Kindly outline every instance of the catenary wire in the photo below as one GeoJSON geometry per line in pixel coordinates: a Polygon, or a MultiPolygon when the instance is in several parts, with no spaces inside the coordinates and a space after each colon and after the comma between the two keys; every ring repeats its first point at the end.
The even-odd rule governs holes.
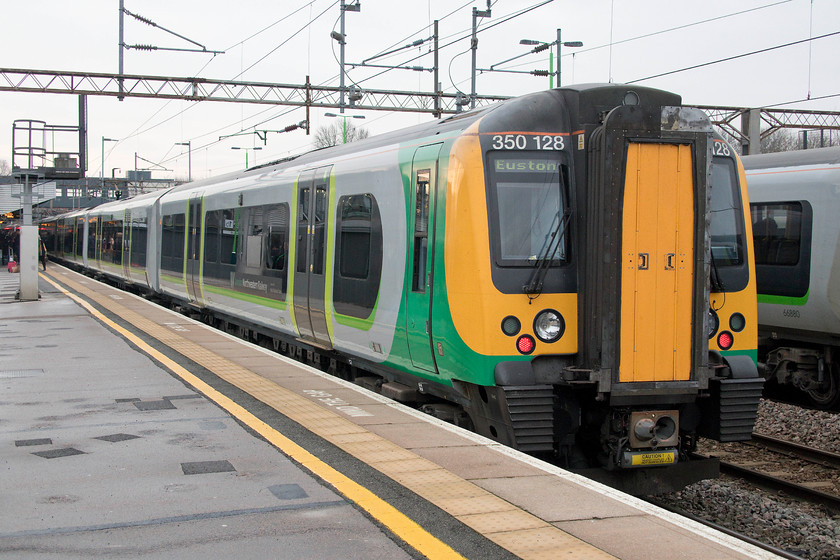
{"type": "MultiPolygon", "coordinates": [[[[138,130],[153,119],[171,103],[171,100],[165,104],[122,140],[126,140],[140,135],[150,131],[182,115],[197,105],[195,103],[148,128],[142,130],[138,130]]],[[[320,14],[310,21],[280,44],[253,64],[236,75],[232,80],[236,79],[272,54],[290,40],[305,29],[309,27],[328,10],[336,5],[339,0],[335,0],[320,14]]],[[[313,0],[313,2],[306,4],[291,14],[284,17],[270,25],[233,45],[229,49],[242,44],[305,8],[318,0],[313,0]]],[[[214,57],[206,63],[202,67],[196,74],[198,77],[215,58],[214,57]]]]}
{"type": "MultiPolygon", "coordinates": [[[[782,0],[780,1],[749,9],[730,13],[670,28],[632,37],[611,43],[607,43],[587,48],[576,48],[573,54],[567,54],[562,56],[573,56],[602,49],[613,45],[618,45],[648,38],[667,33],[721,20],[755,11],[773,7],[793,1],[794,0],[782,0]]],[[[531,65],[533,62],[525,62],[507,66],[503,68],[510,69],[531,65]]]]}
{"type": "MultiPolygon", "coordinates": [[[[479,29],[477,29],[477,33],[483,32],[508,21],[554,1],[555,0],[544,0],[544,1],[529,7],[523,9],[479,29]]],[[[471,33],[470,34],[462,36],[449,42],[439,47],[439,51],[469,37],[471,33]]],[[[361,83],[373,79],[394,69],[386,69],[358,81],[357,83],[361,83]]],[[[405,65],[424,56],[426,56],[430,53],[422,53],[403,62],[399,66],[405,65]]]]}
{"type": "Polygon", "coordinates": [[[815,37],[787,43],[754,51],[724,58],[674,70],[625,82],[629,84],[635,83],[686,71],[733,60],[767,52],[800,44],[806,43],[840,34],[840,31],[834,32],[815,37]]]}

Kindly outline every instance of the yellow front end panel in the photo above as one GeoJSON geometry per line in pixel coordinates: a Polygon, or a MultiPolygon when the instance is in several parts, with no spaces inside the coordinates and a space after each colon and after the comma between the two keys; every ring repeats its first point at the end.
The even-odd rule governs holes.
{"type": "Polygon", "coordinates": [[[619,382],[643,382],[688,380],[690,375],[692,331],[694,227],[693,163],[690,145],[643,143],[630,143],[628,150],[623,209],[620,338],[619,382]]]}
{"type": "Polygon", "coordinates": [[[518,334],[534,335],[532,323],[539,310],[550,308],[557,310],[565,319],[565,332],[558,342],[547,344],[535,337],[536,346],[532,355],[549,354],[569,354],[577,352],[577,293],[545,293],[533,302],[524,293],[506,294],[498,292],[492,281],[486,192],[483,159],[476,123],[455,142],[450,154],[446,190],[445,270],[447,292],[453,323],[462,339],[471,350],[486,356],[517,355],[516,337],[506,336],[501,329],[501,323],[506,316],[513,315],[521,321],[522,329],[518,334]]]}

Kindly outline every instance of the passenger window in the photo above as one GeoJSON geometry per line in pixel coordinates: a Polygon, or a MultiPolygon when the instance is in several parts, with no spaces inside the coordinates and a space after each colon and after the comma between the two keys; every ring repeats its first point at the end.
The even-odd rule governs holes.
{"type": "Polygon", "coordinates": [[[339,202],[339,232],[340,237],[339,268],[341,276],[348,278],[367,279],[370,273],[372,195],[355,195],[342,197],[339,202]]]}
{"type": "Polygon", "coordinates": [[[370,317],[376,304],[381,279],[384,247],[380,212],[375,197],[370,193],[339,197],[337,205],[337,265],[333,273],[333,300],[336,311],[343,315],[365,319],[370,317]]]}
{"type": "Polygon", "coordinates": [[[298,193],[299,207],[298,211],[297,245],[296,249],[297,257],[296,273],[306,273],[307,254],[307,243],[309,235],[309,187],[300,187],[298,193]]]}
{"type": "Polygon", "coordinates": [[[753,234],[756,264],[766,264],[792,266],[799,262],[800,254],[802,211],[802,205],[796,202],[760,205],[752,205],[753,234]]]}
{"type": "Polygon", "coordinates": [[[803,201],[751,203],[751,217],[753,229],[753,243],[755,255],[757,290],[760,295],[803,297],[808,293],[810,282],[810,270],[813,211],[809,203],[803,201]]]}
{"type": "Polygon", "coordinates": [[[99,236],[97,236],[98,226],[98,222],[97,218],[90,218],[89,222],[88,245],[87,251],[89,259],[96,259],[96,249],[99,236]]]}
{"type": "Polygon", "coordinates": [[[264,222],[264,217],[263,206],[245,208],[245,212],[248,217],[248,232],[246,240],[245,255],[245,264],[248,269],[262,269],[262,263],[263,236],[264,222]]]}
{"type": "Polygon", "coordinates": [[[246,253],[246,267],[251,268],[260,268],[262,257],[261,251],[262,247],[262,236],[258,235],[249,235],[247,238],[246,253]]]}
{"type": "Polygon", "coordinates": [[[415,217],[413,262],[412,291],[421,293],[425,292],[426,278],[426,266],[428,235],[430,186],[431,169],[423,169],[417,171],[415,177],[416,192],[415,203],[415,217]]]}
{"type": "Polygon", "coordinates": [[[221,211],[211,211],[206,213],[205,218],[205,229],[204,252],[204,257],[205,263],[213,263],[218,262],[219,258],[220,225],[221,215],[221,211]]]}
{"type": "Polygon", "coordinates": [[[161,257],[161,268],[165,270],[177,272],[183,271],[184,244],[186,230],[185,213],[176,214],[162,215],[162,222],[161,257]]]}
{"type": "Polygon", "coordinates": [[[265,255],[266,259],[265,267],[269,272],[276,271],[281,272],[286,270],[287,253],[288,249],[289,223],[289,207],[286,203],[267,207],[266,212],[266,222],[267,230],[265,255]]]}
{"type": "Polygon", "coordinates": [[[221,210],[222,216],[220,246],[220,261],[222,264],[235,265],[237,261],[239,217],[239,210],[231,209],[221,210]]]}
{"type": "Polygon", "coordinates": [[[141,267],[146,267],[147,254],[146,256],[147,234],[148,230],[147,225],[147,218],[145,217],[136,217],[132,218],[131,227],[131,265],[141,267]]]}

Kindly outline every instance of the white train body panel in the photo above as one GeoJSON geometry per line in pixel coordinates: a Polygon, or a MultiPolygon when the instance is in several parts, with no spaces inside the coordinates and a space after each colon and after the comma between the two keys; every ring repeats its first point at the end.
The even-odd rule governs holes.
{"type": "MultiPolygon", "coordinates": [[[[367,151],[335,161],[333,169],[334,177],[333,201],[338,201],[342,196],[368,193],[372,194],[378,203],[383,231],[388,233],[383,236],[383,260],[378,301],[370,322],[342,320],[336,313],[327,313],[334,347],[339,350],[377,362],[383,361],[391,352],[404,285],[406,254],[406,203],[398,161],[398,145],[388,147],[367,151]]],[[[333,262],[327,266],[330,275],[337,264],[337,255],[333,254],[333,262]]],[[[326,293],[327,302],[334,301],[331,282],[326,293]]],[[[334,233],[328,238],[328,245],[335,247],[334,233]]],[[[334,214],[337,208],[333,202],[330,209],[334,214]]]]}
{"type": "MultiPolygon", "coordinates": [[[[373,194],[379,206],[383,230],[390,233],[383,237],[383,260],[379,294],[374,314],[368,321],[348,320],[340,316],[329,303],[326,312],[331,341],[335,349],[376,362],[385,361],[393,343],[404,283],[405,265],[406,205],[398,161],[398,145],[363,152],[335,160],[280,168],[270,168],[258,175],[252,173],[208,185],[201,184],[173,190],[160,199],[160,215],[183,213],[191,201],[201,200],[203,216],[212,211],[276,204],[287,204],[290,210],[290,237],[295,235],[297,223],[296,188],[302,173],[332,165],[330,197],[327,211],[335,214],[337,201],[344,195],[373,194]]],[[[233,291],[234,283],[252,282],[241,274],[231,272],[229,289],[214,289],[205,274],[200,276],[202,289],[190,294],[187,278],[177,279],[163,270],[160,274],[160,291],[174,298],[229,315],[239,317],[251,323],[301,338],[292,310],[292,279],[295,263],[289,263],[287,269],[289,289],[282,302],[268,297],[249,297],[233,291]]],[[[336,261],[335,248],[335,233],[331,228],[327,234],[328,255],[332,255],[332,261],[326,263],[326,277],[331,280],[336,261]]],[[[249,286],[267,293],[272,287],[256,279],[249,286]]],[[[327,280],[326,302],[333,302],[332,282],[327,280]]],[[[161,252],[161,239],[156,239],[157,255],[161,252]]]]}
{"type": "Polygon", "coordinates": [[[115,279],[137,287],[144,291],[156,291],[158,287],[158,274],[155,247],[157,247],[157,229],[155,225],[160,222],[156,203],[164,192],[153,192],[129,199],[102,204],[85,212],[84,266],[115,279]],[[121,240],[119,248],[100,246],[91,248],[89,244],[95,233],[90,229],[105,219],[121,223],[121,240]],[[138,252],[146,254],[139,259],[135,257],[138,252]],[[115,251],[120,253],[118,259],[115,251]]]}

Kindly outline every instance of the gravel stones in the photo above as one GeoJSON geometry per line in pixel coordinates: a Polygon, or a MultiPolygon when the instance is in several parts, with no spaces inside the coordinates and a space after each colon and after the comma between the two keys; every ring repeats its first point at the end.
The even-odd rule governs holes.
{"type": "Polygon", "coordinates": [[[836,453],[840,453],[840,414],[802,408],[798,406],[784,403],[762,400],[759,406],[758,417],[754,431],[778,438],[816,447],[836,453]]]}
{"type": "MultiPolygon", "coordinates": [[[[820,507],[804,503],[781,494],[765,492],[739,480],[723,477],[715,480],[706,480],[689,486],[679,492],[657,496],[657,501],[685,511],[781,549],[789,551],[809,560],[834,560],[840,557],[840,517],[820,507]]],[[[761,400],[755,431],[776,437],[840,453],[840,414],[803,409],[794,405],[761,400]]]]}

